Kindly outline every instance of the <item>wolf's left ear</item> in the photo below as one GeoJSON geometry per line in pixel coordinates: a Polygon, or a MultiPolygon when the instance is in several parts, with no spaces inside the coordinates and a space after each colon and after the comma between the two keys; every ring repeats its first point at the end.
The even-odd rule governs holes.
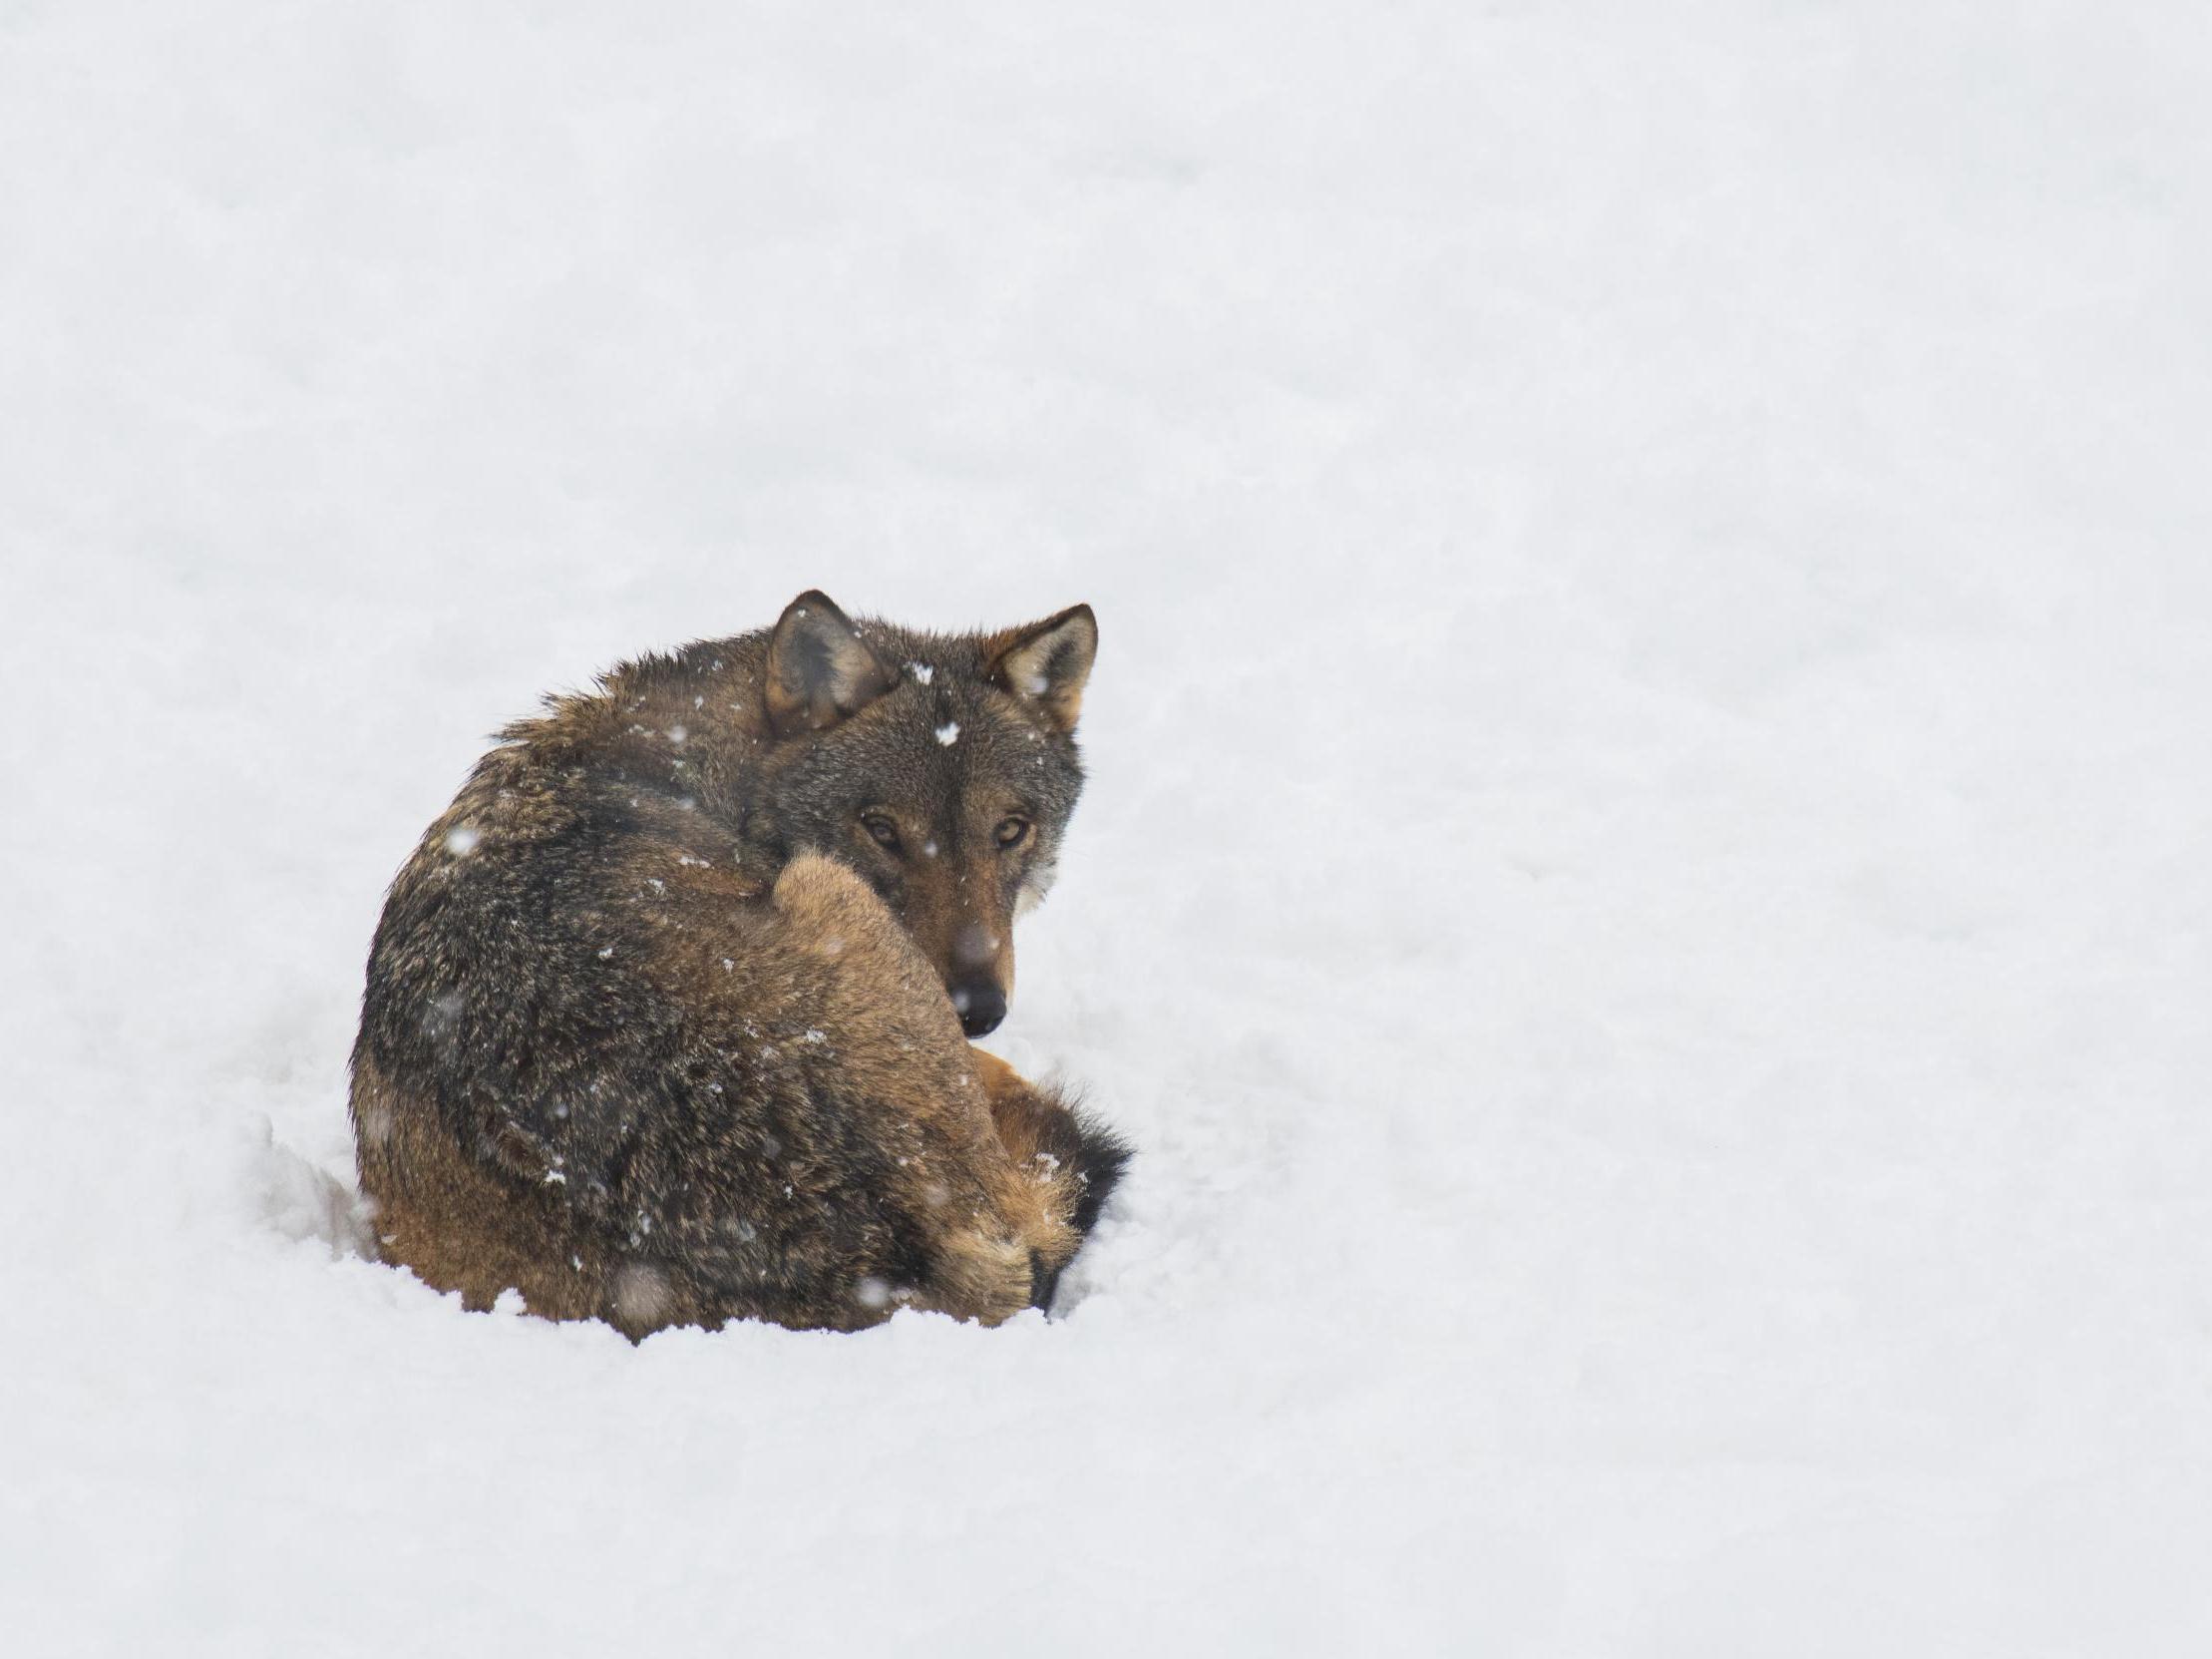
{"type": "Polygon", "coordinates": [[[1079,715],[1083,693],[1097,650],[1096,622],[1089,605],[1078,605],[1045,621],[995,636],[988,646],[991,678],[1004,689],[1037,707],[1051,724],[1063,733],[1074,730],[1079,715]]]}

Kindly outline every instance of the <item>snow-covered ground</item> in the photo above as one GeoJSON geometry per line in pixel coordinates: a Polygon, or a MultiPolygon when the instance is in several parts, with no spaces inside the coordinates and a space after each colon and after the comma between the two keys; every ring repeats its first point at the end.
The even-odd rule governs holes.
{"type": "Polygon", "coordinates": [[[996,5],[31,3],[0,7],[0,838],[4,838],[0,1645],[18,1655],[811,1654],[2191,1655],[2212,1641],[2212,27],[2202,6],[996,5]],[[992,1333],[911,1313],[858,1338],[743,1327],[648,1340],[459,1307],[346,1250],[344,1062],[381,888],[497,724],[637,650],[761,624],[815,584],[853,610],[950,627],[1096,606],[1103,645],[1085,716],[1092,781],[1054,899],[1027,924],[1005,1055],[1077,1079],[1142,1152],[1061,1306],[992,1333]]]}

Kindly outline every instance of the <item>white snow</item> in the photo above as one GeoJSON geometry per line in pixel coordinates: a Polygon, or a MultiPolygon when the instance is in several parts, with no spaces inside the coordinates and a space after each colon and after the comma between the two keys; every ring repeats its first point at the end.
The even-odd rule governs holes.
{"type": "Polygon", "coordinates": [[[957,740],[960,728],[956,721],[949,721],[935,728],[934,735],[937,742],[943,746],[949,746],[957,740]]]}
{"type": "Polygon", "coordinates": [[[776,1653],[2185,1656],[2212,1652],[2212,158],[2207,13],[2194,6],[888,6],[77,4],[0,14],[0,608],[8,1144],[0,1175],[11,1340],[0,1373],[0,1628],[20,1654],[776,1653]],[[816,585],[849,610],[950,630],[1096,606],[1102,644],[1082,715],[1090,782],[996,1049],[1082,1086],[1141,1156],[1049,1320],[986,1332],[907,1311],[865,1336],[668,1332],[634,1349],[604,1328],[473,1315],[358,1254],[343,1071],[382,887],[500,724],[623,656],[761,624],[816,585]]]}

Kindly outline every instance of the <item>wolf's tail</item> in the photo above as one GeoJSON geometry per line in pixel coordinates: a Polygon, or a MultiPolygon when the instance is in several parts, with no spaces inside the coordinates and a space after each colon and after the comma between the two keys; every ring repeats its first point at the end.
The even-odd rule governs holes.
{"type": "Polygon", "coordinates": [[[1051,1207],[1079,1239],[1092,1229],[1106,1200],[1116,1188],[1132,1155],[1130,1147],[1105,1125],[1081,1109],[1062,1087],[1019,1080],[1009,1072],[993,1092],[992,1107],[1001,1138],[1016,1163],[1028,1166],[1052,1193],[1051,1207]]]}
{"type": "Polygon", "coordinates": [[[1078,1234],[1086,1236],[1094,1226],[1105,1202],[1117,1187],[1132,1156],[1132,1148],[1100,1120],[1071,1106],[1067,1108],[1067,1121],[1073,1129],[1074,1145],[1070,1162],[1076,1193],[1069,1220],[1078,1234]]]}
{"type": "Polygon", "coordinates": [[[1024,1115],[1031,1160],[1051,1190],[1053,1207],[1073,1233],[1074,1245],[1062,1259],[1050,1261],[1032,1254],[1030,1305],[1049,1310],[1063,1269],[1096,1222],[1106,1201],[1116,1188],[1131,1157],[1131,1148],[1107,1126],[1081,1110],[1058,1089],[1030,1084],[1031,1098],[1024,1115]]]}

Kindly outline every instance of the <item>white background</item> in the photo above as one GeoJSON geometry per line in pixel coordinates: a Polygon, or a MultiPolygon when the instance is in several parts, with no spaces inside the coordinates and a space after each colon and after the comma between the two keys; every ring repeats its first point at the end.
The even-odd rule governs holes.
{"type": "Polygon", "coordinates": [[[2190,1655],[2212,1651],[2212,39],[2202,6],[1002,5],[20,3],[0,4],[0,1619],[17,1654],[819,1654],[2190,1655]],[[1084,728],[1093,775],[1054,900],[1026,925],[1006,1056],[1077,1080],[1142,1151],[1061,1306],[992,1333],[911,1314],[859,1338],[744,1327],[649,1340],[459,1307],[344,1250],[344,1061],[381,889],[497,725],[638,650],[761,625],[816,584],[853,610],[938,627],[1011,623],[1087,599],[1103,632],[1084,728]]]}

